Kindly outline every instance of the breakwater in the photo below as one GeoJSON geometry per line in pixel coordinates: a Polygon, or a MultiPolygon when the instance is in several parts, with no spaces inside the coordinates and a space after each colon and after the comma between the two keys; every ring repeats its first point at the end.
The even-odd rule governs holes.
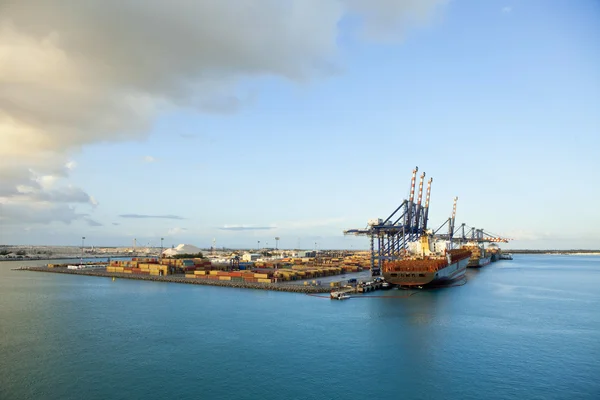
{"type": "Polygon", "coordinates": [[[265,290],[285,292],[306,293],[329,293],[331,289],[327,287],[313,286],[293,285],[282,283],[262,283],[231,281],[217,281],[189,278],[179,275],[169,275],[163,276],[145,275],[129,274],[114,272],[107,272],[104,270],[71,270],[64,267],[56,267],[52,268],[44,267],[33,267],[26,267],[16,268],[13,270],[55,273],[90,276],[140,280],[158,282],[178,283],[187,284],[216,286],[233,288],[265,290]]]}

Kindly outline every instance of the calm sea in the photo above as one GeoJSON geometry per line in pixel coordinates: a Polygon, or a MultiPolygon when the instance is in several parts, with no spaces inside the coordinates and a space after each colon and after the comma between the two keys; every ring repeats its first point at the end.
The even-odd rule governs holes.
{"type": "Polygon", "coordinates": [[[469,271],[467,285],[400,297],[407,292],[394,290],[374,294],[397,297],[374,297],[337,301],[304,295],[163,283],[13,271],[19,262],[0,262],[0,399],[365,399],[600,399],[600,257],[516,255],[514,261],[501,261],[477,271],[469,271]]]}

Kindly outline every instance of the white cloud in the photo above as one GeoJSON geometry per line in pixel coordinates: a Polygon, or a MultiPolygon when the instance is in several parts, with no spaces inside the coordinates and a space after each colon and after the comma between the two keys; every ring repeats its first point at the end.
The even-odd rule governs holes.
{"type": "Polygon", "coordinates": [[[18,188],[29,188],[46,202],[95,201],[81,189],[71,187],[55,188],[55,181],[67,177],[76,165],[68,157],[83,146],[103,141],[129,140],[143,137],[159,112],[175,107],[185,107],[205,112],[232,112],[255,97],[255,92],[240,92],[238,83],[251,77],[276,76],[300,83],[330,73],[335,61],[339,20],[350,14],[359,15],[364,29],[373,38],[399,38],[407,27],[424,22],[442,0],[241,0],[233,2],[218,0],[189,1],[137,0],[120,1],[112,0],[21,0],[12,2],[0,2],[0,180],[0,201],[17,198],[33,210],[43,206],[30,199],[26,202],[18,188]],[[53,184],[51,191],[43,185],[53,184]]]}
{"type": "Polygon", "coordinates": [[[152,163],[157,161],[157,159],[152,156],[146,155],[143,159],[144,162],[148,163],[152,163]]]}
{"type": "Polygon", "coordinates": [[[220,230],[231,231],[246,231],[267,230],[275,229],[278,228],[274,225],[268,226],[242,225],[224,225],[223,227],[219,228],[220,230]]]}
{"type": "Polygon", "coordinates": [[[278,224],[282,229],[291,229],[295,230],[300,229],[307,229],[327,227],[331,227],[340,226],[349,219],[342,217],[338,217],[336,218],[314,219],[307,220],[289,221],[284,221],[278,224]]]}
{"type": "Polygon", "coordinates": [[[186,228],[176,227],[174,228],[172,228],[167,231],[167,236],[173,236],[184,233],[188,230],[186,228]]]}
{"type": "Polygon", "coordinates": [[[403,37],[407,29],[413,26],[427,23],[438,7],[446,3],[448,0],[342,0],[348,12],[359,15],[362,21],[362,29],[367,38],[375,40],[396,40],[403,37]]]}
{"type": "Polygon", "coordinates": [[[0,218],[3,224],[12,225],[16,225],[34,223],[48,224],[54,221],[62,222],[68,224],[77,220],[84,219],[88,215],[77,212],[72,206],[64,204],[56,204],[45,202],[24,202],[6,201],[1,204],[2,210],[0,218]]]}
{"type": "Polygon", "coordinates": [[[502,8],[502,12],[504,13],[508,13],[512,12],[512,7],[510,6],[506,6],[502,8]]]}

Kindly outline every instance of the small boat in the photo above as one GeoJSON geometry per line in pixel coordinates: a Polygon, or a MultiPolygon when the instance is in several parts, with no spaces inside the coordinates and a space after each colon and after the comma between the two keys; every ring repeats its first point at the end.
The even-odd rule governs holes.
{"type": "Polygon", "coordinates": [[[342,292],[332,292],[330,295],[331,299],[339,300],[343,300],[348,299],[352,297],[347,294],[342,292]]]}
{"type": "Polygon", "coordinates": [[[392,288],[392,285],[388,282],[383,282],[381,285],[381,289],[383,290],[387,290],[392,288]]]}

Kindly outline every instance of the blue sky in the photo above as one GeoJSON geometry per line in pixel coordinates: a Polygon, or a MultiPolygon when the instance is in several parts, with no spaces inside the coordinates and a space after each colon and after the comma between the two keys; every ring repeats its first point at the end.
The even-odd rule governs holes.
{"type": "Polygon", "coordinates": [[[459,196],[457,221],[516,239],[507,248],[600,248],[599,174],[600,122],[600,3],[593,1],[455,1],[436,6],[422,23],[408,25],[400,37],[384,40],[370,38],[356,29],[363,16],[344,14],[338,19],[335,41],[325,68],[295,81],[279,74],[242,74],[229,87],[228,95],[237,94],[239,107],[222,107],[217,111],[175,101],[154,110],[135,132],[86,142],[62,154],[75,164],[62,179],[65,185],[83,189],[94,201],[69,203],[70,209],[81,215],[68,221],[3,221],[1,242],[15,244],[77,244],[82,235],[90,245],[130,245],[135,237],[140,244],[159,245],[162,236],[166,246],[188,243],[207,248],[215,237],[218,246],[253,247],[259,241],[274,247],[276,235],[282,248],[368,248],[368,239],[342,236],[343,229],[364,227],[368,218],[385,217],[408,195],[411,172],[415,165],[433,179],[430,226],[440,226],[451,212],[453,196],[459,196]],[[125,218],[130,214],[179,218],[125,218]],[[222,229],[241,226],[260,229],[222,229]]]}

